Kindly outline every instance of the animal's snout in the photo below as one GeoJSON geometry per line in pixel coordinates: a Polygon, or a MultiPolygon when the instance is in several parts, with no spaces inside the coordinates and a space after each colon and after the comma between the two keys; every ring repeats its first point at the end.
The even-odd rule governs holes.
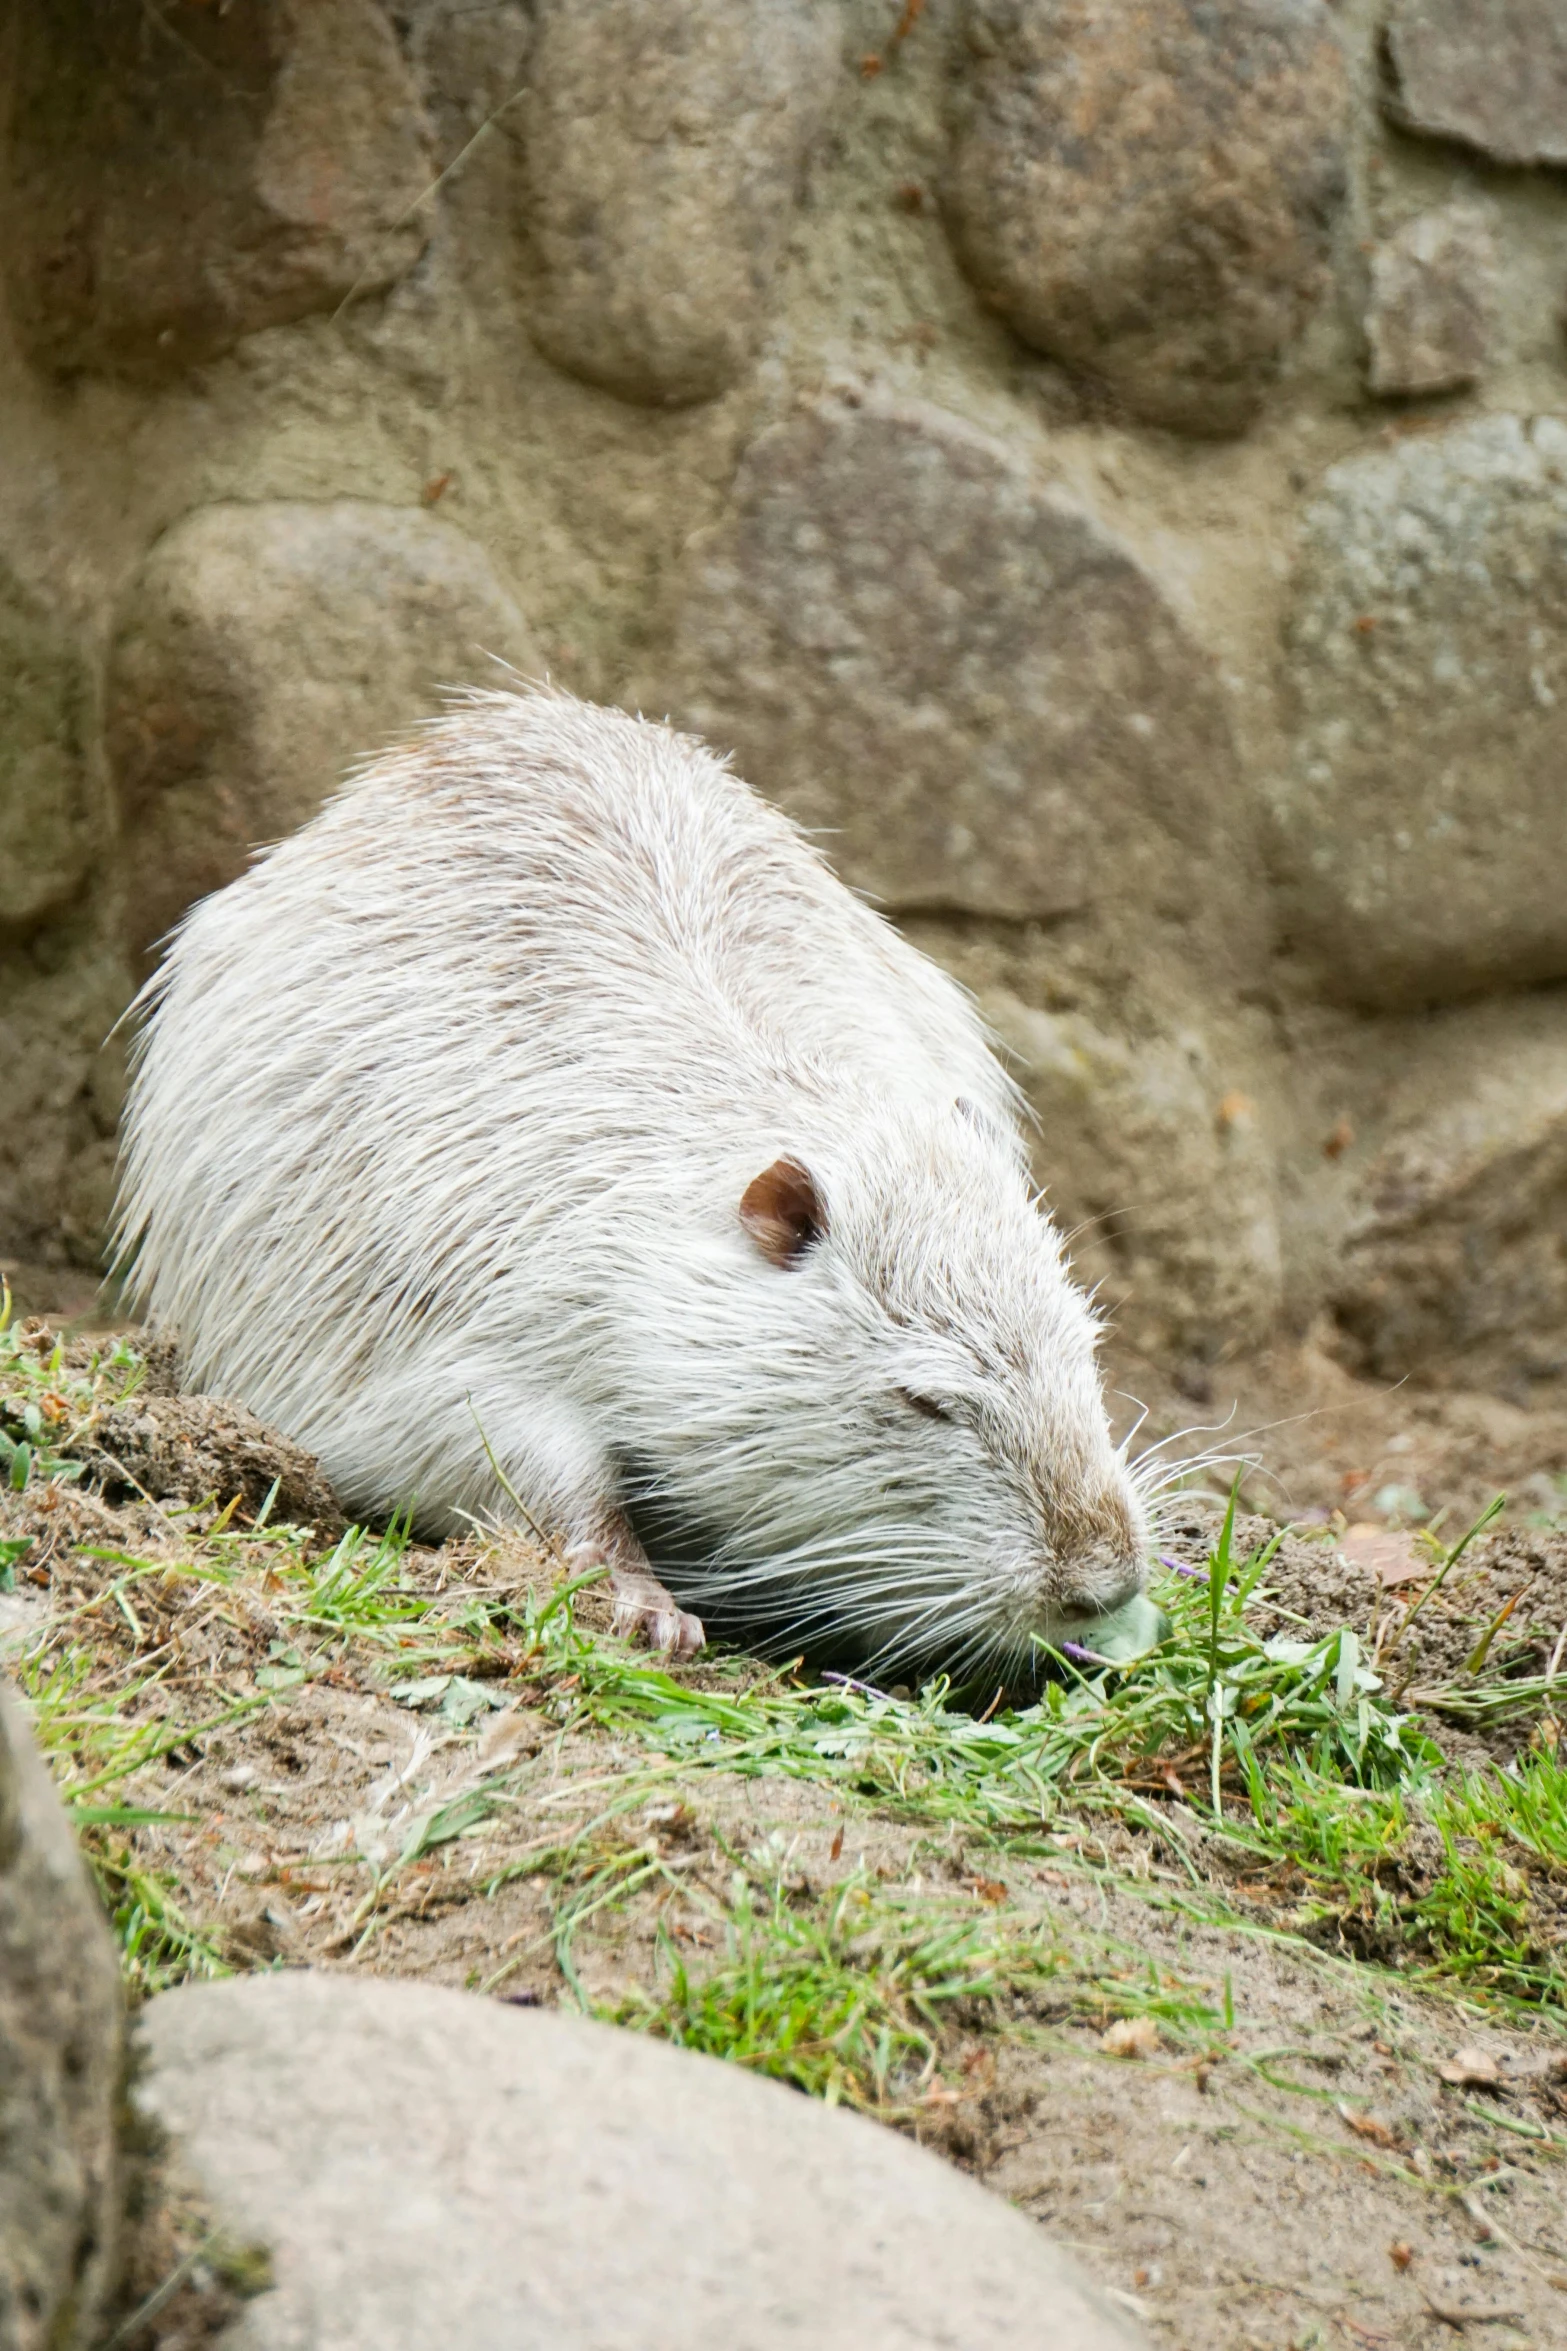
{"type": "Polygon", "coordinates": [[[1068,1553],[1061,1563],[1057,1581],[1059,1601],[1065,1610],[1086,1616],[1108,1614],[1125,1604],[1143,1589],[1147,1571],[1140,1549],[1125,1539],[1106,1539],[1068,1553]]]}

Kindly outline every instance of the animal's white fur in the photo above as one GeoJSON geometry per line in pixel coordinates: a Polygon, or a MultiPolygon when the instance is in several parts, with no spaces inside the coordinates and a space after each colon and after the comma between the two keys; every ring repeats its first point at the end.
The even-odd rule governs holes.
{"type": "Polygon", "coordinates": [[[860,1656],[1015,1666],[1030,1638],[1122,1600],[1141,1581],[1142,1509],[1106,1425],[1094,1357],[1096,1326],[1027,1181],[1012,1092],[963,993],[839,883],[813,848],[702,746],[667,729],[546,691],[478,694],[358,775],[310,824],[189,915],[148,991],[125,1139],[119,1238],[144,1309],[178,1333],[192,1384],[241,1400],[315,1453],[351,1508],[380,1512],[412,1497],[432,1529],[466,1514],[508,1516],[510,1487],[538,1521],[582,1538],[629,1498],[713,1538],[679,1595],[791,1642],[851,1636],[860,1656]],[[737,1215],[747,1182],[784,1154],[809,1168],[828,1209],[828,1234],[787,1270],[766,1261],[737,1215]],[[915,1411],[905,1390],[947,1406],[946,1424],[915,1411]]]}

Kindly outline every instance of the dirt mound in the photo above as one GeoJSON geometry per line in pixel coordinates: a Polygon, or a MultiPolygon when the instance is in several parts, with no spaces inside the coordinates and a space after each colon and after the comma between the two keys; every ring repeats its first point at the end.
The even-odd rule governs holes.
{"type": "Polygon", "coordinates": [[[276,1433],[242,1406],[210,1398],[139,1393],[127,1403],[101,1409],[75,1449],[92,1479],[110,1500],[135,1497],[193,1505],[237,1499],[240,1513],[252,1520],[264,1509],[281,1522],[311,1527],[324,1537],[341,1530],[344,1515],[313,1456],[276,1433]]]}

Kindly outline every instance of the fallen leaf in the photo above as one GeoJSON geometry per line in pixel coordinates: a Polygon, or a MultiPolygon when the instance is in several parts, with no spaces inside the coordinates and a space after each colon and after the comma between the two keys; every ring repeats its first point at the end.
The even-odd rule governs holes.
{"type": "Polygon", "coordinates": [[[990,1905],[997,1905],[1007,1900],[1008,1888],[1003,1881],[980,1876],[966,1880],[967,1887],[982,1901],[990,1905]]]}
{"type": "Polygon", "coordinates": [[[458,1728],[465,1727],[479,1716],[493,1709],[502,1707],[505,1702],[490,1685],[459,1675],[452,1675],[448,1681],[440,1703],[441,1716],[458,1728]]]}
{"type": "Polygon", "coordinates": [[[1150,2018],[1121,2018],[1110,2025],[1100,2037],[1099,2048],[1105,2054],[1117,2058],[1141,2060],[1158,2055],[1161,2046],[1158,2028],[1150,2018]]]}
{"type": "Polygon", "coordinates": [[[1495,2057],[1475,2047],[1464,2047],[1454,2053],[1453,2057],[1439,2065],[1437,2070],[1442,2080],[1454,2086],[1494,2086],[1502,2080],[1502,2070],[1495,2057]]]}
{"type": "Polygon", "coordinates": [[[1345,1558],[1377,1575],[1384,1588],[1393,1588],[1412,1581],[1428,1579],[1436,1571],[1433,1562],[1418,1552],[1411,1536],[1402,1530],[1391,1530],[1371,1522],[1360,1522],[1350,1525],[1340,1539],[1339,1549],[1345,1558]]]}
{"type": "Polygon", "coordinates": [[[391,1693],[395,1703],[415,1709],[422,1709],[433,1704],[443,1696],[453,1678],[450,1674],[440,1674],[407,1681],[395,1687],[391,1693]]]}
{"type": "Polygon", "coordinates": [[[1386,2123],[1369,2114],[1357,2112],[1341,2102],[1336,2106],[1341,2119],[1358,2135],[1382,2147],[1392,2149],[1398,2144],[1396,2135],[1386,2123]]]}
{"type": "Polygon", "coordinates": [[[841,1857],[843,1849],[845,1832],[844,1826],[841,1822],[836,1831],[831,1844],[829,1858],[831,1862],[837,1862],[841,1857]]]}

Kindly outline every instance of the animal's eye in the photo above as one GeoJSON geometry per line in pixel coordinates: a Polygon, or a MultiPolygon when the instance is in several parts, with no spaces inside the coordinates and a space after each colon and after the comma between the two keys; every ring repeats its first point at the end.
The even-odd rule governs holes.
{"type": "Polygon", "coordinates": [[[953,1417],[948,1408],[934,1398],[903,1388],[900,1392],[903,1399],[914,1411],[929,1419],[940,1421],[950,1421],[953,1417]]]}

